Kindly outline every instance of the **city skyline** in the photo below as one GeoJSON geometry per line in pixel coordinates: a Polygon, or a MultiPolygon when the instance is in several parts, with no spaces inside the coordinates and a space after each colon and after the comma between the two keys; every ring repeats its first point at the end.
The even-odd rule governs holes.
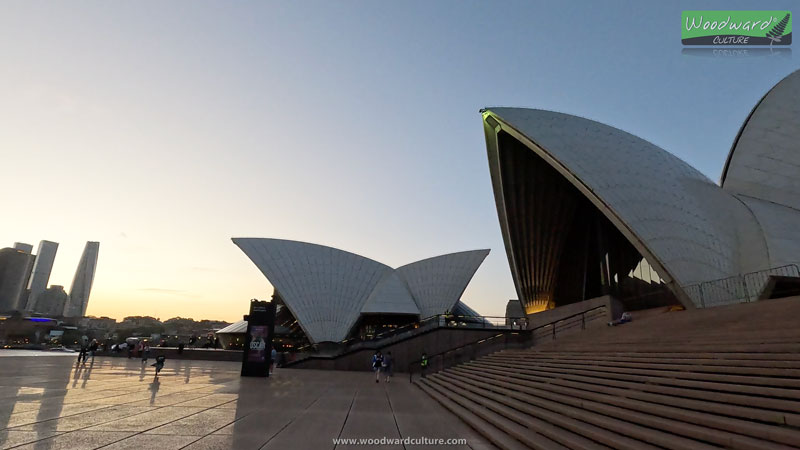
{"type": "Polygon", "coordinates": [[[36,253],[33,253],[33,245],[23,242],[15,242],[12,247],[0,247],[4,255],[3,262],[4,267],[0,268],[0,286],[3,298],[0,307],[0,312],[6,313],[14,310],[26,314],[38,314],[50,316],[79,317],[85,316],[93,284],[98,257],[100,243],[95,241],[87,241],[76,268],[72,282],[69,286],[69,295],[64,292],[64,285],[49,282],[59,243],[42,239],[38,244],[36,253]],[[64,293],[52,292],[52,288],[64,293]],[[59,304],[61,297],[66,300],[59,304]]]}
{"type": "MultiPolygon", "coordinates": [[[[483,315],[503,315],[507,300],[516,297],[495,210],[478,109],[492,105],[530,107],[561,111],[596,120],[646,138],[717,181],[732,141],[751,108],[778,81],[800,66],[796,56],[783,52],[774,57],[716,57],[682,53],[678,26],[681,10],[697,7],[689,1],[644,6],[619,3],[599,6],[589,1],[562,6],[528,2],[499,7],[451,2],[394,4],[226,5],[204,2],[136,5],[11,3],[0,4],[0,47],[7,60],[0,72],[1,147],[7,170],[0,181],[10,219],[0,223],[0,234],[10,247],[14,241],[34,244],[44,239],[60,243],[49,284],[69,287],[85,241],[103,242],[87,314],[120,318],[135,315],[240,320],[252,298],[269,299],[273,289],[230,241],[231,236],[267,237],[316,242],[374,258],[393,266],[470,247],[493,250],[463,296],[464,301],[483,315]],[[607,25],[628,18],[625,34],[644,39],[619,39],[607,25]],[[571,21],[570,42],[562,42],[566,18],[571,21]]],[[[754,9],[756,2],[709,2],[711,9],[754,9]]],[[[778,1],[773,7],[791,9],[792,2],[778,1]]]]}

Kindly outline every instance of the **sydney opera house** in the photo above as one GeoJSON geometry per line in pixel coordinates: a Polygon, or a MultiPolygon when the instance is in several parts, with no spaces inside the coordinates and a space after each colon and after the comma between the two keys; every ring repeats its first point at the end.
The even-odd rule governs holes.
{"type": "Polygon", "coordinates": [[[759,101],[735,138],[718,185],[675,156],[649,142],[618,129],[584,118],[543,110],[508,108],[486,108],[482,113],[491,176],[502,234],[519,299],[528,314],[604,295],[616,297],[630,310],[675,304],[689,308],[709,306],[709,300],[735,301],[739,297],[751,297],[763,290],[766,279],[746,276],[787,267],[796,273],[800,254],[800,70],[781,81],[759,101]],[[708,296],[713,289],[725,291],[720,295],[708,296]]]}
{"type": "Polygon", "coordinates": [[[477,316],[475,312],[460,301],[461,295],[490,250],[475,250],[437,256],[408,264],[396,269],[371,259],[331,247],[289,240],[261,238],[234,238],[233,242],[248,256],[274,287],[279,310],[288,317],[276,318],[276,325],[297,328],[311,344],[338,343],[357,334],[373,331],[380,327],[405,325],[439,314],[477,316]]]}

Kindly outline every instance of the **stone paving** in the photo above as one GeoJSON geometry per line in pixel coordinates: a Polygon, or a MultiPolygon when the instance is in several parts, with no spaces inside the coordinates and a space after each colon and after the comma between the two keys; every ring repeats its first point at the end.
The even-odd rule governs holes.
{"type": "Polygon", "coordinates": [[[390,383],[375,383],[371,373],[281,369],[268,379],[240,378],[238,363],[202,361],[168,360],[158,382],[153,381],[154,368],[135,359],[98,357],[84,365],[76,366],[76,355],[0,350],[0,449],[190,449],[255,449],[436,448],[485,450],[494,447],[400,375],[390,383]],[[413,441],[394,445],[335,445],[333,438],[400,439],[466,439],[466,444],[417,444],[413,441]]]}

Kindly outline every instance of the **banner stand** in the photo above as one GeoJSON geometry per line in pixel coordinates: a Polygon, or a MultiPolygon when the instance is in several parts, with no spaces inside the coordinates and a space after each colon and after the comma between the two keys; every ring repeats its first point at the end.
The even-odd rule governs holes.
{"type": "Polygon", "coordinates": [[[274,332],[274,325],[276,309],[276,305],[272,302],[252,300],[250,306],[249,314],[243,317],[248,323],[246,331],[242,363],[241,376],[268,377],[271,360],[272,341],[274,332]]]}

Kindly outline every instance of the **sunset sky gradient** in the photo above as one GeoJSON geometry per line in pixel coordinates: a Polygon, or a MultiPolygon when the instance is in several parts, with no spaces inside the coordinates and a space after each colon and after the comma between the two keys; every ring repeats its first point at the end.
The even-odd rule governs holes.
{"type": "MultiPolygon", "coordinates": [[[[301,240],[337,247],[396,266],[443,253],[482,248],[493,249],[464,295],[464,300],[481,314],[502,315],[508,298],[516,298],[497,221],[478,110],[486,106],[517,106],[550,109],[591,118],[626,130],[671,151],[716,181],[739,126],[765,91],[800,65],[797,55],[740,57],[682,55],[679,18],[682,10],[699,8],[695,2],[570,2],[508,2],[448,1],[426,2],[309,1],[291,2],[217,1],[69,2],[7,1],[0,3],[0,148],[2,152],[0,246],[45,239],[60,242],[51,283],[69,286],[86,240],[100,241],[99,263],[87,313],[121,318],[130,315],[240,320],[251,298],[268,299],[273,289],[246,256],[231,242],[230,237],[271,237],[301,240]]],[[[764,2],[703,2],[703,9],[760,9],[764,2]]],[[[793,2],[774,1],[769,9],[791,9],[793,2]]]]}

